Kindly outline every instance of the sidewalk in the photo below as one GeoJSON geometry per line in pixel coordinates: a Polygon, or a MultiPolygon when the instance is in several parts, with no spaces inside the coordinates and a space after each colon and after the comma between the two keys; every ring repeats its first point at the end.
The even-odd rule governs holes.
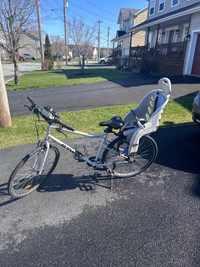
{"type": "MultiPolygon", "coordinates": [[[[19,70],[20,75],[24,74],[24,73],[38,69],[40,69],[41,65],[41,63],[38,63],[33,61],[33,62],[22,62],[18,64],[19,70]]],[[[3,63],[2,65],[4,77],[5,82],[8,82],[9,80],[14,78],[14,65],[12,64],[7,64],[3,63]]]]}

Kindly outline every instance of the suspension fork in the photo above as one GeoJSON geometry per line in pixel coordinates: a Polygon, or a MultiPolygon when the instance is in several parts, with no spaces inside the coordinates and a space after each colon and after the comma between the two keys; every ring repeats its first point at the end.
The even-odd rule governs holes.
{"type": "MultiPolygon", "coordinates": [[[[43,139],[39,145],[39,147],[44,149],[45,153],[43,158],[38,169],[38,174],[41,175],[44,167],[44,165],[46,161],[50,146],[49,141],[48,141],[51,129],[51,125],[49,123],[46,131],[46,134],[44,139],[43,139]]],[[[39,150],[36,157],[34,163],[34,167],[36,164],[38,159],[39,159],[41,152],[40,150],[39,150]]]]}

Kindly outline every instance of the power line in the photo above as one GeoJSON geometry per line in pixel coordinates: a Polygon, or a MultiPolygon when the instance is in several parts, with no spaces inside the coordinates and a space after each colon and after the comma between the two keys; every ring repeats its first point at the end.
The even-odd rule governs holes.
{"type": "Polygon", "coordinates": [[[89,13],[99,17],[106,20],[116,23],[115,21],[109,19],[102,16],[100,16],[100,15],[86,9],[75,4],[70,1],[68,1],[70,4],[83,10],[84,10],[89,13]]]}
{"type": "Polygon", "coordinates": [[[54,11],[59,18],[64,22],[64,21],[63,17],[59,16],[61,15],[57,13],[53,6],[49,3],[47,2],[49,1],[45,0],[43,1],[51,8],[51,12],[52,11],[54,11]],[[52,10],[52,9],[53,9],[53,10],[52,10]]]}
{"type": "Polygon", "coordinates": [[[115,17],[119,17],[113,14],[108,11],[107,11],[100,7],[96,5],[88,0],[84,0],[87,2],[91,5],[98,9],[99,9],[106,13],[115,17]]]}
{"type": "MultiPolygon", "coordinates": [[[[62,10],[60,9],[56,9],[52,6],[46,2],[48,0],[44,0],[48,5],[50,7],[50,11],[56,12],[55,13],[59,18],[63,20],[64,19],[60,16],[61,15],[57,13],[57,11],[62,13],[62,10]]],[[[84,16],[81,15],[84,19],[94,24],[97,23],[89,19],[84,16]]],[[[74,12],[74,11],[70,9],[70,12],[76,15],[80,15],[76,12],[74,12]]],[[[102,24],[102,28],[107,29],[108,25],[105,26],[103,25],[102,24]]],[[[116,33],[116,32],[117,31],[111,30],[111,32],[116,33]]],[[[71,13],[70,15],[69,13],[68,16],[72,17],[71,13]]],[[[99,15],[96,14],[94,15],[99,17],[99,15]]],[[[90,12],[89,10],[88,12],[90,12]]]]}
{"type": "MultiPolygon", "coordinates": [[[[84,16],[81,15],[81,17],[90,22],[94,24],[97,22],[95,20],[95,22],[89,19],[84,16]]],[[[70,12],[76,15],[80,15],[72,10],[70,10],[70,12]]],[[[108,25],[104,26],[102,24],[102,28],[106,29],[107,30],[108,25]]],[[[114,33],[116,33],[116,31],[112,30],[110,30],[114,33]]],[[[70,17],[73,17],[71,16],[73,15],[69,14],[70,17]]]]}

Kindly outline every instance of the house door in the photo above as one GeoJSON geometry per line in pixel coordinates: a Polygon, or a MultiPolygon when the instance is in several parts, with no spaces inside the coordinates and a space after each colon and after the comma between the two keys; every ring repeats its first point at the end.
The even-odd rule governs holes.
{"type": "Polygon", "coordinates": [[[198,34],[197,39],[195,51],[193,63],[192,70],[191,74],[196,75],[200,75],[200,34],[198,34]]]}
{"type": "Polygon", "coordinates": [[[174,30],[170,30],[169,35],[169,43],[173,43],[174,35],[174,30]]]}

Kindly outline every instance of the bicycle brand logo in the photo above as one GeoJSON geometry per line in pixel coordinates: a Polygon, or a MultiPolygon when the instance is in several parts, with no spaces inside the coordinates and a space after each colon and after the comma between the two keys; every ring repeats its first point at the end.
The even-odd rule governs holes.
{"type": "Polygon", "coordinates": [[[60,145],[65,148],[65,149],[69,151],[73,154],[76,154],[76,151],[70,148],[70,147],[63,143],[63,144],[60,145]]]}

